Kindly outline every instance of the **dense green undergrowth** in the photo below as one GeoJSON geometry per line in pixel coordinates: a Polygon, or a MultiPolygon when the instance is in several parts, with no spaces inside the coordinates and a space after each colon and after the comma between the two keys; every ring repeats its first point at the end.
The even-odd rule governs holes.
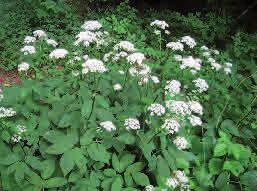
{"type": "Polygon", "coordinates": [[[148,191],[179,190],[194,190],[198,191],[219,190],[256,190],[257,174],[256,137],[257,133],[256,96],[257,84],[256,65],[256,35],[249,35],[238,31],[229,44],[219,44],[226,42],[230,31],[228,19],[217,17],[210,13],[204,17],[200,14],[191,14],[184,16],[177,13],[158,13],[150,11],[145,18],[124,2],[115,9],[101,15],[90,13],[85,19],[69,11],[61,20],[62,10],[55,14],[32,16],[26,7],[22,12],[8,13],[6,19],[10,22],[1,29],[3,33],[8,30],[8,38],[2,37],[1,67],[7,69],[18,68],[22,84],[6,88],[2,87],[0,94],[0,188],[7,191],[17,190],[32,191],[51,190],[92,191],[96,190],[117,191],[121,190],[128,191],[144,190],[148,191]],[[26,15],[26,19],[17,20],[17,14],[26,15]],[[84,19],[97,21],[82,24],[84,19]],[[34,20],[39,16],[42,20],[34,20]],[[153,21],[157,19],[167,22],[153,21]]]}

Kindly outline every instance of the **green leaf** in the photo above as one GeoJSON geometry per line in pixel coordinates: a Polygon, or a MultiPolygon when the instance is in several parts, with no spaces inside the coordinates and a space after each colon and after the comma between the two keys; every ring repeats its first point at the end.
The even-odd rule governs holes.
{"type": "Polygon", "coordinates": [[[94,136],[95,138],[96,133],[96,129],[92,128],[89,128],[84,135],[83,134],[81,138],[80,136],[80,143],[82,146],[89,145],[91,143],[92,143],[94,136]]]}
{"type": "Polygon", "coordinates": [[[60,166],[62,171],[65,177],[74,167],[76,163],[80,170],[81,168],[85,169],[85,168],[87,161],[83,155],[80,149],[76,148],[73,149],[68,151],[67,151],[63,154],[60,160],[60,166]]]}
{"type": "Polygon", "coordinates": [[[44,183],[44,187],[47,188],[52,188],[59,187],[63,186],[67,184],[67,180],[65,178],[59,177],[53,177],[55,178],[51,178],[45,181],[44,183]]]}
{"type": "Polygon", "coordinates": [[[143,162],[137,162],[127,167],[126,172],[130,174],[134,172],[140,172],[145,166],[143,162]]]}
{"type": "Polygon", "coordinates": [[[110,157],[111,155],[110,154],[102,144],[93,143],[91,144],[90,145],[87,150],[88,150],[88,153],[91,158],[96,161],[107,163],[109,163],[110,157]]]}
{"type": "Polygon", "coordinates": [[[55,161],[53,160],[47,159],[49,160],[46,160],[42,162],[41,163],[41,167],[42,165],[41,169],[42,169],[41,173],[41,177],[44,179],[50,178],[53,173],[55,170],[55,161]]]}
{"type": "Polygon", "coordinates": [[[117,138],[118,140],[126,144],[130,144],[130,145],[134,144],[136,139],[135,138],[132,134],[128,133],[124,133],[120,134],[117,138]]]}
{"type": "Polygon", "coordinates": [[[229,180],[229,173],[227,172],[222,172],[218,177],[216,180],[215,185],[215,187],[219,189],[219,190],[223,190],[221,189],[224,188],[227,184],[228,186],[229,180]]]}
{"type": "Polygon", "coordinates": [[[170,171],[167,161],[161,157],[158,157],[157,166],[158,173],[163,177],[169,177],[170,175],[170,171]]]}
{"type": "Polygon", "coordinates": [[[257,171],[253,170],[254,171],[249,171],[245,172],[241,177],[240,175],[240,180],[241,184],[248,186],[253,189],[254,189],[257,184],[257,171]]]}
{"type": "Polygon", "coordinates": [[[227,145],[223,143],[220,143],[216,144],[216,145],[214,149],[214,156],[217,157],[225,155],[227,152],[227,145]]]}
{"type": "Polygon", "coordinates": [[[121,177],[116,177],[113,182],[111,187],[111,191],[121,191],[122,189],[122,185],[123,181],[122,181],[121,177]]]}
{"type": "Polygon", "coordinates": [[[116,175],[116,171],[112,169],[108,168],[110,169],[105,169],[103,172],[104,175],[108,177],[112,177],[116,175]]]}
{"type": "Polygon", "coordinates": [[[90,114],[92,109],[93,102],[90,98],[89,100],[84,100],[84,102],[81,109],[81,113],[82,117],[88,118],[90,114]]]}
{"type": "Polygon", "coordinates": [[[234,135],[234,136],[238,136],[239,138],[240,134],[237,127],[236,126],[232,120],[227,120],[229,119],[225,120],[221,123],[221,128],[224,132],[234,135]]]}
{"type": "Polygon", "coordinates": [[[239,163],[241,162],[235,161],[225,161],[223,167],[224,170],[228,170],[232,172],[233,175],[238,176],[240,176],[238,175],[244,171],[244,170],[243,166],[239,163]]]}
{"type": "Polygon", "coordinates": [[[103,96],[99,95],[98,94],[95,98],[96,105],[100,106],[101,107],[106,109],[109,108],[109,104],[103,96]]]}
{"type": "Polygon", "coordinates": [[[208,166],[209,168],[210,173],[213,175],[219,174],[222,169],[223,161],[220,159],[216,158],[212,158],[209,162],[208,166]]]}
{"type": "Polygon", "coordinates": [[[150,184],[148,177],[144,174],[140,172],[133,172],[132,175],[133,179],[136,183],[138,185],[142,186],[146,186],[150,184]]]}

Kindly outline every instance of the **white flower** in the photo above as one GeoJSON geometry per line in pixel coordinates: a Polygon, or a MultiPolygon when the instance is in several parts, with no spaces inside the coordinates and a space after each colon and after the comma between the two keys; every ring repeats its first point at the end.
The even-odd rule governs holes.
{"type": "Polygon", "coordinates": [[[210,49],[206,46],[204,44],[201,48],[202,50],[207,51],[210,49]]]}
{"type": "Polygon", "coordinates": [[[76,71],[72,71],[72,75],[76,77],[80,74],[80,72],[75,70],[76,71]]]}
{"type": "Polygon", "coordinates": [[[196,116],[193,115],[189,117],[190,124],[193,126],[201,126],[202,125],[202,121],[201,118],[200,118],[196,116]]]}
{"type": "Polygon", "coordinates": [[[215,62],[213,63],[211,63],[212,69],[215,69],[216,71],[220,70],[222,66],[219,64],[215,62]]]}
{"type": "Polygon", "coordinates": [[[180,136],[176,137],[174,141],[173,142],[177,147],[178,149],[182,150],[187,148],[188,147],[188,143],[186,139],[183,137],[178,137],[180,136]]]}
{"type": "Polygon", "coordinates": [[[86,30],[88,31],[92,31],[99,30],[101,27],[102,29],[102,24],[95,20],[91,20],[89,21],[85,21],[83,25],[81,27],[86,30]]]}
{"type": "Polygon", "coordinates": [[[49,56],[52,60],[53,58],[56,59],[60,59],[61,57],[61,59],[66,57],[68,53],[69,52],[65,49],[63,49],[59,48],[61,49],[56,49],[52,51],[49,55],[49,56]]]}
{"type": "Polygon", "coordinates": [[[197,88],[197,91],[200,93],[207,91],[209,87],[207,83],[204,79],[198,78],[195,80],[193,80],[193,82],[197,88]]]}
{"type": "Polygon", "coordinates": [[[150,76],[150,77],[153,82],[153,83],[157,84],[161,82],[160,81],[158,77],[156,76],[150,76]]]}
{"type": "Polygon", "coordinates": [[[170,31],[166,30],[165,29],[165,34],[169,35],[170,33],[170,31]]]}
{"type": "Polygon", "coordinates": [[[19,135],[25,133],[26,131],[26,126],[21,125],[17,125],[17,127],[16,127],[18,131],[18,133],[19,135]]]}
{"type": "Polygon", "coordinates": [[[227,75],[232,73],[232,72],[231,68],[224,68],[224,71],[227,75]]]}
{"type": "Polygon", "coordinates": [[[145,187],[145,191],[154,191],[154,186],[153,185],[149,185],[145,187]]]}
{"type": "Polygon", "coordinates": [[[167,81],[165,88],[164,88],[166,96],[168,94],[172,96],[174,96],[179,93],[180,93],[181,85],[181,83],[179,81],[175,80],[170,80],[172,81],[167,81]]]}
{"type": "Polygon", "coordinates": [[[174,54],[174,59],[177,61],[182,61],[183,59],[184,58],[180,55],[176,54],[175,56],[174,54]]]}
{"type": "Polygon", "coordinates": [[[175,188],[178,186],[178,183],[176,179],[171,177],[169,178],[167,178],[166,182],[166,186],[167,186],[174,189],[175,188]]]}
{"type": "Polygon", "coordinates": [[[223,64],[227,67],[231,68],[233,66],[232,63],[228,62],[226,62],[223,64]]]}
{"type": "Polygon", "coordinates": [[[159,35],[162,33],[160,32],[162,31],[155,29],[153,33],[158,36],[159,35]]]}
{"type": "Polygon", "coordinates": [[[189,101],[188,104],[191,111],[197,114],[202,115],[203,113],[203,108],[201,104],[199,102],[195,101],[189,101]]]}
{"type": "Polygon", "coordinates": [[[128,41],[120,41],[119,43],[114,46],[114,50],[123,50],[128,52],[132,52],[136,50],[133,44],[128,41]]]}
{"type": "Polygon", "coordinates": [[[102,127],[108,131],[110,132],[111,131],[116,130],[116,126],[110,121],[103,121],[105,122],[101,122],[100,125],[102,127]]]}
{"type": "Polygon", "coordinates": [[[25,44],[29,44],[35,42],[36,40],[36,38],[31,36],[26,36],[24,40],[24,41],[25,44]]]}
{"type": "Polygon", "coordinates": [[[21,136],[19,135],[14,134],[11,138],[11,141],[15,143],[16,143],[20,142],[21,138],[21,136]]]}
{"type": "Polygon", "coordinates": [[[170,26],[164,21],[158,20],[154,20],[156,21],[151,22],[150,26],[155,26],[156,27],[164,30],[168,27],[170,26]]]}
{"type": "Polygon", "coordinates": [[[109,52],[109,53],[104,54],[103,61],[105,62],[109,61],[110,56],[114,53],[113,52],[109,52]]]}
{"type": "Polygon", "coordinates": [[[22,51],[24,55],[32,54],[36,53],[36,50],[34,46],[25,46],[21,49],[21,53],[22,51]]]}
{"type": "Polygon", "coordinates": [[[190,114],[191,112],[187,103],[183,101],[169,100],[164,103],[166,103],[166,107],[173,113],[184,116],[190,114]]]}
{"type": "Polygon", "coordinates": [[[184,171],[176,170],[178,171],[174,171],[173,173],[175,177],[178,181],[180,183],[184,184],[189,182],[188,178],[185,174],[184,171]]]}
{"type": "Polygon", "coordinates": [[[203,56],[206,57],[210,57],[211,56],[210,52],[206,51],[204,53],[203,51],[203,56]]]}
{"type": "Polygon", "coordinates": [[[138,53],[133,53],[128,56],[127,59],[128,63],[132,64],[130,65],[136,64],[141,65],[145,59],[145,58],[144,54],[140,53],[136,52],[138,53]]]}
{"type": "Polygon", "coordinates": [[[182,69],[188,68],[193,69],[197,71],[199,71],[201,68],[201,62],[203,62],[199,59],[196,59],[191,56],[187,57],[186,57],[182,59],[182,64],[180,66],[181,70],[182,69]]]}
{"type": "Polygon", "coordinates": [[[33,32],[34,37],[39,38],[46,38],[47,37],[47,33],[46,35],[45,31],[41,30],[37,30],[33,32]]]}
{"type": "Polygon", "coordinates": [[[133,129],[134,130],[140,129],[140,125],[139,121],[135,118],[129,118],[125,120],[124,125],[127,130],[133,129]]]}
{"type": "Polygon", "coordinates": [[[118,73],[122,75],[126,74],[125,73],[123,70],[119,70],[118,73]]]}
{"type": "Polygon", "coordinates": [[[83,45],[87,47],[92,43],[98,41],[97,35],[93,32],[89,31],[84,31],[86,32],[81,32],[76,36],[76,40],[74,44],[76,45],[80,45],[78,44],[83,43],[83,45]]]}
{"type": "Polygon", "coordinates": [[[183,38],[182,36],[181,42],[185,43],[185,44],[191,48],[194,48],[196,46],[196,42],[195,41],[192,37],[188,36],[184,36],[183,38]]]}
{"type": "Polygon", "coordinates": [[[132,67],[129,69],[129,73],[133,76],[145,77],[149,75],[151,72],[151,71],[150,67],[144,64],[141,65],[136,67],[132,67]]]}
{"type": "Polygon", "coordinates": [[[166,47],[172,49],[174,51],[178,51],[176,50],[183,51],[184,49],[184,45],[180,42],[168,42],[170,43],[166,44],[166,47]]]}
{"type": "Polygon", "coordinates": [[[107,69],[104,64],[101,60],[93,59],[89,59],[84,63],[82,65],[83,68],[82,73],[86,74],[86,73],[90,72],[97,73],[95,72],[102,73],[103,73],[107,71],[107,69]]]}
{"type": "Polygon", "coordinates": [[[11,117],[15,115],[16,115],[16,111],[15,111],[11,108],[0,107],[0,118],[11,117]]]}
{"type": "Polygon", "coordinates": [[[89,59],[89,56],[88,55],[84,55],[83,58],[85,61],[89,59]]]}
{"type": "Polygon", "coordinates": [[[113,86],[113,87],[115,91],[119,91],[123,89],[122,88],[121,84],[118,83],[113,86]]]}
{"type": "Polygon", "coordinates": [[[170,134],[174,134],[176,131],[177,133],[180,127],[180,125],[178,121],[174,119],[166,119],[164,123],[161,127],[162,128],[167,130],[170,134]]]}
{"type": "Polygon", "coordinates": [[[210,63],[215,63],[216,62],[214,58],[210,57],[209,57],[207,61],[210,63]]]}
{"type": "Polygon", "coordinates": [[[48,45],[50,45],[54,47],[56,47],[58,44],[55,40],[51,39],[47,39],[46,41],[48,45]]]}
{"type": "Polygon", "coordinates": [[[26,71],[29,69],[30,65],[28,63],[24,62],[22,62],[22,63],[18,65],[18,70],[19,72],[26,71]]]}
{"type": "Polygon", "coordinates": [[[115,62],[121,59],[122,58],[128,57],[126,56],[128,55],[127,52],[122,51],[116,54],[112,57],[113,61],[115,61],[115,62]]]}
{"type": "Polygon", "coordinates": [[[221,53],[217,50],[213,50],[213,53],[217,55],[219,55],[221,53]]]}
{"type": "Polygon", "coordinates": [[[152,104],[146,109],[149,111],[150,111],[150,115],[153,116],[161,116],[165,114],[165,107],[160,104],[156,103],[152,104]]]}

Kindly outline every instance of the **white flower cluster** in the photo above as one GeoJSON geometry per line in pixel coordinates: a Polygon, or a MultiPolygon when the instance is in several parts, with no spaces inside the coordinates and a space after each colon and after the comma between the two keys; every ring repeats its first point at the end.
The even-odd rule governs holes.
{"type": "Polygon", "coordinates": [[[211,57],[210,56],[207,60],[207,62],[209,62],[212,67],[212,69],[215,69],[216,71],[220,70],[222,66],[218,63],[217,64],[216,60],[211,57]]]}
{"type": "Polygon", "coordinates": [[[166,185],[170,188],[175,189],[176,187],[180,187],[180,190],[183,191],[187,191],[191,190],[189,188],[188,182],[189,182],[188,178],[185,174],[184,171],[183,171],[178,170],[173,172],[173,176],[169,178],[167,178],[166,183],[166,185]]]}
{"type": "Polygon", "coordinates": [[[158,77],[156,76],[151,75],[150,77],[154,84],[156,84],[160,83],[160,81],[158,77]]]}
{"type": "Polygon", "coordinates": [[[148,185],[145,187],[145,191],[154,191],[154,186],[152,185],[148,185]]]}
{"type": "Polygon", "coordinates": [[[203,114],[203,108],[201,104],[199,102],[195,101],[189,101],[188,104],[191,111],[191,112],[201,115],[203,114]]]}
{"type": "Polygon", "coordinates": [[[22,63],[18,65],[18,71],[21,72],[25,72],[29,69],[30,65],[26,62],[22,62],[22,63]]]}
{"type": "Polygon", "coordinates": [[[173,134],[177,132],[178,132],[179,128],[180,128],[180,124],[179,123],[176,119],[172,119],[172,118],[170,119],[166,119],[164,123],[161,127],[162,128],[167,130],[169,132],[167,133],[173,134]]]}
{"type": "Polygon", "coordinates": [[[78,45],[81,43],[83,43],[84,46],[87,47],[92,43],[96,42],[98,40],[96,34],[94,32],[88,31],[83,31],[85,32],[81,32],[76,36],[76,40],[74,44],[77,46],[78,45]]]}
{"type": "Polygon", "coordinates": [[[175,60],[178,61],[182,61],[183,59],[183,57],[181,55],[177,54],[175,54],[174,57],[175,60]]]}
{"type": "Polygon", "coordinates": [[[150,26],[158,27],[157,28],[164,30],[170,26],[164,21],[160,20],[156,20],[152,22],[151,21],[150,26]]]}
{"type": "Polygon", "coordinates": [[[1,88],[0,89],[0,102],[2,100],[4,96],[3,97],[3,92],[1,88]]]}
{"type": "Polygon", "coordinates": [[[17,127],[16,127],[18,132],[19,133],[15,134],[11,137],[11,141],[15,143],[16,143],[20,142],[22,134],[26,132],[26,127],[21,125],[17,125],[17,127]]]}
{"type": "Polygon", "coordinates": [[[83,74],[87,74],[88,72],[97,73],[103,73],[107,71],[107,69],[104,64],[101,60],[93,59],[89,59],[87,60],[86,61],[86,62],[82,64],[82,72],[83,74]]]}
{"type": "Polygon", "coordinates": [[[227,75],[230,74],[231,74],[232,70],[232,63],[228,62],[224,63],[225,66],[224,71],[227,75]]]}
{"type": "Polygon", "coordinates": [[[34,46],[31,46],[27,45],[25,46],[21,49],[21,53],[22,51],[24,55],[35,54],[36,52],[36,50],[34,46]]]}
{"type": "Polygon", "coordinates": [[[102,24],[95,20],[91,20],[89,21],[85,21],[83,25],[80,27],[87,31],[93,31],[98,30],[102,28],[102,24]]]}
{"type": "Polygon", "coordinates": [[[145,55],[141,53],[138,52],[130,54],[127,58],[128,63],[132,65],[136,64],[141,65],[145,59],[145,55]]]}
{"type": "Polygon", "coordinates": [[[134,44],[130,43],[132,42],[126,41],[120,41],[119,43],[114,46],[114,50],[122,50],[128,52],[133,52],[137,49],[135,49],[134,44]]]}
{"type": "Polygon", "coordinates": [[[138,120],[139,119],[133,118],[129,118],[125,120],[124,125],[127,130],[131,130],[129,129],[135,130],[140,129],[140,124],[138,120]]]}
{"type": "Polygon", "coordinates": [[[170,80],[172,81],[167,81],[166,84],[165,88],[164,88],[166,96],[167,95],[169,95],[173,97],[174,96],[180,93],[181,89],[181,83],[179,81],[175,80],[170,80]]]}
{"type": "Polygon", "coordinates": [[[188,102],[183,101],[169,100],[167,101],[166,102],[166,106],[171,112],[176,114],[179,115],[185,116],[190,114],[191,112],[189,107],[187,103],[188,102]]]}
{"type": "Polygon", "coordinates": [[[61,59],[65,58],[68,54],[68,51],[66,49],[58,48],[60,49],[56,49],[52,51],[49,55],[50,58],[53,59],[61,59]]]}
{"type": "Polygon", "coordinates": [[[193,115],[192,114],[189,118],[190,124],[193,126],[201,126],[202,125],[202,121],[201,118],[193,115]]]}
{"type": "Polygon", "coordinates": [[[47,35],[45,31],[41,30],[37,30],[33,32],[33,36],[39,39],[41,39],[42,37],[42,39],[47,37],[47,35]]]}
{"type": "Polygon", "coordinates": [[[11,117],[15,115],[16,115],[16,111],[15,111],[11,108],[0,107],[0,118],[11,117]]]}
{"type": "Polygon", "coordinates": [[[54,47],[56,47],[58,44],[55,40],[51,39],[47,39],[46,41],[48,45],[50,45],[54,47]]]}
{"type": "Polygon", "coordinates": [[[203,62],[199,59],[196,59],[191,56],[187,56],[189,57],[182,58],[182,64],[180,65],[180,69],[184,69],[188,68],[192,70],[189,70],[194,74],[201,69],[201,62],[203,62]]]}
{"type": "Polygon", "coordinates": [[[156,103],[152,104],[146,109],[149,111],[150,111],[150,115],[153,116],[161,116],[165,114],[165,107],[160,104],[156,103]]]}
{"type": "Polygon", "coordinates": [[[116,130],[116,126],[110,121],[103,121],[105,122],[101,122],[100,125],[102,127],[107,131],[111,132],[112,131],[116,130]]]}
{"type": "Polygon", "coordinates": [[[175,138],[173,142],[176,146],[178,149],[182,150],[187,148],[188,146],[188,141],[183,137],[178,136],[178,137],[175,138]]]}
{"type": "Polygon", "coordinates": [[[207,91],[209,87],[207,83],[204,79],[198,78],[194,80],[193,81],[193,82],[196,87],[198,92],[201,93],[207,91]]]}
{"type": "MultiPolygon", "coordinates": [[[[116,54],[112,57],[112,60],[116,62],[120,60],[121,58],[125,58],[129,55],[127,54],[129,53],[122,51],[116,54]]],[[[105,59],[106,61],[106,58],[105,59]]]]}
{"type": "Polygon", "coordinates": [[[174,51],[183,51],[184,49],[184,45],[180,42],[170,42],[166,44],[166,47],[172,49],[174,51]]]}
{"type": "Polygon", "coordinates": [[[35,42],[36,40],[36,38],[32,36],[26,36],[24,40],[25,45],[26,44],[29,44],[35,42]]]}
{"type": "Polygon", "coordinates": [[[185,36],[181,38],[181,42],[186,44],[189,48],[194,48],[196,46],[196,42],[192,37],[188,36],[185,36]]]}
{"type": "Polygon", "coordinates": [[[122,85],[118,83],[113,86],[113,87],[115,91],[119,91],[122,90],[122,85]]]}

